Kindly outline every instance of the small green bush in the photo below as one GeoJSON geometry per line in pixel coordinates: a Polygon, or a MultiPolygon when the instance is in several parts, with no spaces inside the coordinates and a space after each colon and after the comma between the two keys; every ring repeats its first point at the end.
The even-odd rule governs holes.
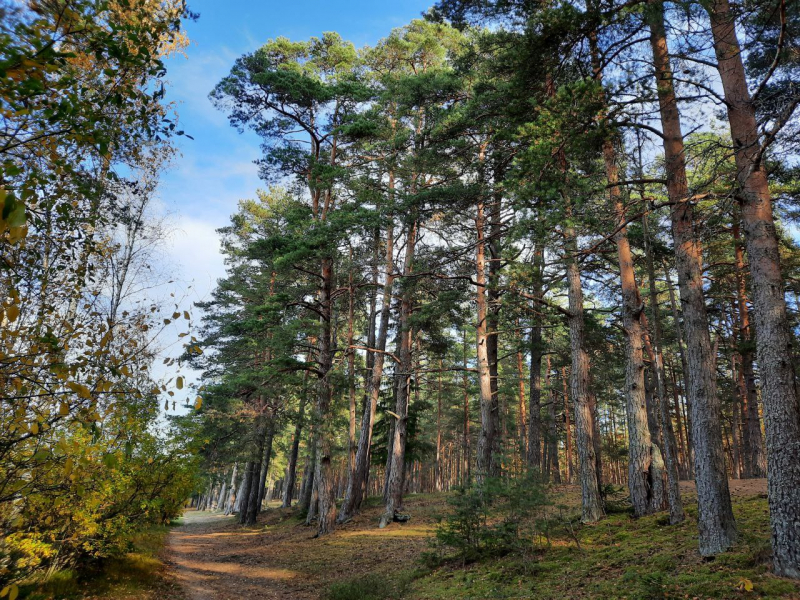
{"type": "Polygon", "coordinates": [[[545,508],[551,505],[544,483],[534,476],[528,476],[510,480],[488,479],[469,488],[459,490],[447,501],[452,508],[450,513],[439,521],[432,545],[434,550],[423,555],[423,560],[431,567],[447,559],[457,559],[464,563],[471,562],[490,556],[499,556],[513,552],[523,552],[532,548],[535,538],[542,535],[541,523],[546,522],[545,508]]]}
{"type": "Polygon", "coordinates": [[[329,587],[325,596],[326,600],[385,600],[391,597],[392,586],[388,585],[386,578],[373,574],[369,574],[364,576],[343,582],[338,582],[333,584],[329,587]]]}
{"type": "Polygon", "coordinates": [[[621,486],[616,486],[610,483],[604,485],[601,491],[604,501],[604,507],[607,514],[633,514],[633,507],[631,503],[629,494],[625,488],[621,486]]]}

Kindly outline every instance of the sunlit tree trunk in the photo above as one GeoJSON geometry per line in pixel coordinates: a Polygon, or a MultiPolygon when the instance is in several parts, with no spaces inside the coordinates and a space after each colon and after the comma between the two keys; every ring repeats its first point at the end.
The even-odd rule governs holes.
{"type": "Polygon", "coordinates": [[[498,430],[498,410],[497,399],[492,384],[492,374],[490,362],[489,339],[491,335],[488,324],[486,264],[485,255],[486,251],[485,228],[485,206],[482,196],[478,203],[475,221],[477,238],[476,247],[476,300],[477,310],[476,343],[478,378],[480,397],[481,426],[477,446],[477,480],[481,481],[486,477],[492,478],[498,476],[500,471],[497,442],[498,430]]]}
{"type": "Polygon", "coordinates": [[[692,404],[692,427],[699,512],[699,552],[705,556],[725,551],[733,545],[738,537],[730,499],[721,432],[721,409],[716,386],[715,361],[711,344],[703,290],[703,259],[701,246],[695,231],[695,220],[687,182],[682,131],[665,31],[663,6],[659,0],[652,0],[649,13],[652,49],[663,135],[668,196],[672,204],[671,217],[681,302],[683,311],[686,340],[688,395],[692,404]]]}
{"type": "Polygon", "coordinates": [[[714,0],[706,5],[710,16],[714,43],[734,147],[738,181],[743,193],[742,219],[752,280],[757,354],[761,376],[766,436],[768,489],[772,533],[773,563],[776,574],[800,579],[800,442],[800,404],[798,400],[793,360],[793,341],[786,310],[784,283],[781,273],[778,241],[772,209],[771,199],[753,100],[750,95],[736,31],[736,24],[728,0],[714,0]]]}
{"type": "Polygon", "coordinates": [[[567,243],[566,251],[569,257],[567,263],[567,278],[569,309],[570,351],[571,357],[570,384],[572,399],[574,407],[575,429],[582,503],[582,521],[587,523],[599,521],[604,515],[597,464],[595,435],[596,431],[589,388],[589,356],[585,346],[585,331],[583,293],[579,266],[577,260],[577,238],[573,228],[569,225],[565,231],[567,243]]]}

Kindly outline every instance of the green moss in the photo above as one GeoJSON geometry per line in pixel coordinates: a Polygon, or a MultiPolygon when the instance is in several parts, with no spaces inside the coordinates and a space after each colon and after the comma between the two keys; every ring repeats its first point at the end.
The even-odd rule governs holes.
{"type": "Polygon", "coordinates": [[[772,576],[769,567],[769,536],[768,509],[764,498],[755,496],[736,500],[734,509],[741,536],[739,543],[730,551],[713,559],[702,559],[697,552],[696,507],[689,506],[687,521],[677,526],[668,526],[662,514],[633,520],[627,513],[614,513],[599,523],[579,529],[580,550],[568,539],[552,540],[552,546],[540,548],[526,557],[509,557],[477,563],[462,570],[455,567],[442,568],[416,581],[410,596],[420,600],[471,598],[591,598],[641,600],[656,598],[676,599],[689,598],[796,598],[800,593],[800,584],[772,576]],[[741,589],[745,580],[753,583],[753,592],[741,589]]]}
{"type": "Polygon", "coordinates": [[[324,597],[328,600],[393,600],[402,598],[406,595],[413,580],[421,576],[422,571],[407,571],[389,575],[372,573],[344,581],[336,582],[329,586],[324,597]]]}

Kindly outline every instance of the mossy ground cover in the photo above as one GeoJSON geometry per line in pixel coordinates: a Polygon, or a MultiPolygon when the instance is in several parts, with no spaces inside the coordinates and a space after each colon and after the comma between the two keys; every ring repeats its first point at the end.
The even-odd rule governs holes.
{"type": "Polygon", "coordinates": [[[460,568],[444,566],[415,581],[409,596],[419,600],[448,599],[534,598],[538,599],[591,598],[615,599],[754,598],[800,598],[800,584],[770,575],[769,567],[769,535],[767,502],[763,496],[734,497],[734,509],[742,539],[732,551],[712,559],[703,559],[697,552],[696,508],[692,499],[687,498],[687,520],[679,526],[670,526],[665,514],[635,519],[628,513],[611,514],[599,524],[580,527],[577,531],[580,547],[569,540],[552,540],[551,545],[532,549],[527,556],[511,556],[485,561],[460,568]]]}

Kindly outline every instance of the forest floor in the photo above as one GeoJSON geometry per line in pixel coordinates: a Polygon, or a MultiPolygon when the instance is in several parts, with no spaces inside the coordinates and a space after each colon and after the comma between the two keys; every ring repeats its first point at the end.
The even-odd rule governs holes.
{"type": "MultiPolygon", "coordinates": [[[[733,551],[711,560],[702,559],[696,551],[696,513],[693,484],[683,484],[689,518],[684,524],[671,528],[663,514],[635,520],[627,512],[612,514],[598,525],[576,529],[580,550],[571,538],[551,539],[551,547],[542,547],[525,557],[507,556],[468,565],[446,565],[433,569],[423,566],[419,560],[435,530],[436,516],[447,511],[446,494],[408,496],[405,509],[412,517],[410,522],[381,529],[375,527],[382,508],[373,502],[355,519],[324,539],[314,539],[314,529],[304,526],[290,510],[274,508],[263,513],[256,528],[241,528],[231,519],[208,513],[186,512],[184,524],[170,532],[165,553],[170,573],[181,585],[189,600],[293,599],[376,600],[402,597],[417,600],[439,599],[534,598],[800,598],[800,585],[770,575],[766,481],[731,481],[735,512],[743,539],[733,551]]],[[[578,490],[573,486],[555,487],[556,501],[571,510],[578,506],[578,490]]]]}
{"type": "MultiPolygon", "coordinates": [[[[689,518],[680,526],[669,526],[664,514],[634,520],[628,511],[613,512],[598,525],[577,527],[573,535],[551,535],[550,545],[542,544],[524,556],[510,555],[468,564],[447,564],[432,569],[420,560],[436,530],[437,516],[448,512],[447,494],[409,495],[404,510],[412,516],[408,523],[395,523],[382,530],[376,527],[381,510],[377,499],[371,499],[360,515],[321,540],[291,511],[274,507],[262,513],[256,527],[242,528],[231,518],[215,513],[187,511],[179,526],[170,528],[158,561],[147,562],[137,574],[139,560],[101,593],[80,595],[82,600],[349,600],[542,599],[769,598],[800,599],[800,584],[771,575],[769,565],[769,531],[765,480],[731,481],[734,509],[742,539],[733,550],[713,559],[702,559],[697,552],[696,508],[692,483],[681,484],[689,518]]],[[[560,512],[577,512],[579,496],[576,486],[557,486],[552,493],[560,512]]]]}

